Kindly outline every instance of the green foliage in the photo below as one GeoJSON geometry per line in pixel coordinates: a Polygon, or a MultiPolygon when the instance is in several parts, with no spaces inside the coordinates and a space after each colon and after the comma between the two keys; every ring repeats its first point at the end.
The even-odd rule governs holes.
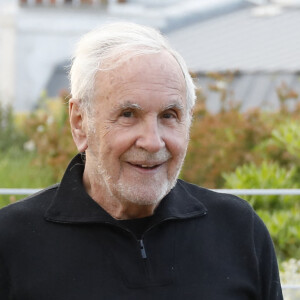
{"type": "Polygon", "coordinates": [[[12,110],[13,109],[9,106],[5,106],[1,104],[1,101],[0,104],[0,152],[3,153],[9,149],[13,147],[14,148],[22,149],[23,144],[26,140],[26,136],[16,127],[12,110]]]}
{"type": "MultiPolygon", "coordinates": [[[[292,122],[300,123],[300,106],[298,93],[283,82],[278,86],[276,90],[280,104],[280,110],[271,112],[265,111],[258,109],[240,113],[240,105],[235,98],[231,83],[237,73],[229,72],[222,73],[208,73],[209,83],[207,87],[210,92],[216,93],[219,97],[220,112],[216,114],[212,114],[207,111],[206,106],[208,99],[204,92],[205,89],[197,89],[197,96],[198,100],[194,112],[194,120],[190,134],[190,142],[186,160],[181,173],[181,178],[191,182],[211,188],[223,188],[225,181],[222,174],[232,172],[238,167],[245,164],[253,163],[257,165],[261,164],[264,160],[277,161],[279,165],[289,167],[295,164],[295,157],[273,137],[272,136],[272,131],[281,124],[292,122]],[[292,100],[293,104],[293,111],[289,109],[292,100]]],[[[300,132],[298,129],[293,129],[293,134],[300,132]]]]}
{"type": "MultiPolygon", "coordinates": [[[[260,150],[265,149],[271,145],[277,147],[277,154],[287,152],[291,160],[287,165],[286,154],[284,159],[279,159],[275,162],[264,160],[261,164],[257,165],[253,163],[243,165],[237,168],[234,172],[230,173],[224,174],[226,188],[250,189],[255,188],[267,189],[270,188],[279,188],[283,189],[300,188],[299,173],[300,165],[299,154],[300,146],[300,127],[297,121],[284,122],[279,124],[273,129],[269,138],[256,148],[260,150]]],[[[250,202],[264,221],[269,230],[275,245],[278,258],[282,261],[292,257],[300,260],[300,196],[282,195],[262,196],[256,195],[243,197],[250,202]]],[[[274,152],[270,152],[269,156],[265,152],[264,159],[272,159],[274,152]]]]}
{"type": "Polygon", "coordinates": [[[300,122],[298,121],[290,121],[283,124],[281,124],[276,128],[272,131],[272,138],[273,140],[279,147],[284,148],[292,155],[299,160],[300,160],[300,122]]]}
{"type": "Polygon", "coordinates": [[[276,250],[277,256],[280,261],[284,261],[289,258],[293,258],[300,259],[300,213],[299,215],[300,207],[296,206],[287,210],[286,209],[278,210],[271,212],[264,210],[257,210],[258,215],[262,218],[268,228],[274,243],[276,250]]]}
{"type": "Polygon", "coordinates": [[[34,163],[41,168],[47,166],[51,168],[55,182],[60,180],[69,161],[77,152],[75,145],[72,138],[68,116],[68,106],[67,104],[68,100],[64,97],[56,99],[47,99],[42,102],[39,109],[32,112],[24,121],[24,126],[26,134],[30,137],[29,143],[31,143],[35,149],[37,153],[34,163]]]}
{"type": "MultiPolygon", "coordinates": [[[[51,168],[45,166],[41,168],[33,163],[35,153],[24,152],[22,153],[11,148],[8,152],[2,154],[0,161],[0,176],[1,188],[42,188],[51,184],[54,183],[54,180],[51,168]]],[[[24,197],[24,195],[14,196],[16,195],[0,195],[0,208],[6,205],[24,197]]]]}
{"type": "MultiPolygon", "coordinates": [[[[40,104],[39,108],[29,114],[25,115],[13,114],[11,108],[0,108],[0,131],[1,135],[0,144],[1,155],[0,160],[0,188],[42,188],[57,182],[61,180],[61,177],[69,161],[77,151],[71,136],[68,118],[67,106],[65,97],[57,99],[46,99],[40,104]]],[[[9,204],[25,196],[4,195],[0,195],[0,207],[9,204]]]]}
{"type": "MultiPolygon", "coordinates": [[[[239,167],[233,172],[228,174],[224,174],[225,181],[225,188],[234,189],[271,189],[269,188],[277,189],[300,188],[300,183],[295,182],[296,168],[287,169],[281,166],[276,162],[269,162],[265,161],[260,165],[258,166],[253,163],[243,165],[239,167]]],[[[279,209],[283,207],[289,207],[293,205],[296,197],[289,195],[273,195],[267,196],[251,195],[243,197],[250,202],[254,209],[279,209]]]]}
{"type": "Polygon", "coordinates": [[[260,153],[255,152],[256,146],[270,136],[271,129],[268,123],[264,122],[261,112],[257,110],[241,114],[234,109],[217,114],[216,115],[207,113],[203,115],[203,111],[198,111],[196,106],[194,121],[191,130],[189,147],[185,163],[181,173],[181,177],[188,181],[211,188],[221,188],[224,184],[224,179],[221,173],[234,171],[238,166],[252,162],[259,163],[262,159],[260,153]]]}

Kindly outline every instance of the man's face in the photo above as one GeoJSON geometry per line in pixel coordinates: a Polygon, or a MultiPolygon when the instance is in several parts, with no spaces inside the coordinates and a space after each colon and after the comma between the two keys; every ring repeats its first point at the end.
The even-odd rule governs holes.
{"type": "Polygon", "coordinates": [[[88,122],[88,147],[86,151],[86,170],[89,176],[91,186],[99,186],[103,197],[112,197],[122,202],[129,202],[141,205],[155,205],[168,193],[175,183],[184,159],[188,142],[188,113],[186,109],[186,91],[184,78],[181,70],[174,58],[169,53],[160,53],[135,57],[115,69],[99,73],[96,79],[95,97],[92,106],[93,110],[88,122]]]}

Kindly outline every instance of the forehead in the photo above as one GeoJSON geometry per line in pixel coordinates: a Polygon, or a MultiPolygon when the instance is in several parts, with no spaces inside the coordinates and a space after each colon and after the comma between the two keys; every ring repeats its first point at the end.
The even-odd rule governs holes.
{"type": "Polygon", "coordinates": [[[142,93],[166,95],[174,97],[179,96],[184,100],[186,95],[186,87],[184,77],[181,69],[174,57],[165,51],[160,53],[143,55],[132,57],[124,63],[108,71],[99,71],[96,77],[95,86],[95,94],[96,98],[103,96],[110,99],[112,94],[122,96],[122,94],[137,94],[142,93]]]}

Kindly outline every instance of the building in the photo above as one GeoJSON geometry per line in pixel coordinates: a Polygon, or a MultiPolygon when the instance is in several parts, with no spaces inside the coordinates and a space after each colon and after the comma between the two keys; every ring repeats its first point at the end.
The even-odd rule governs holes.
{"type": "Polygon", "coordinates": [[[63,89],[69,89],[66,75],[74,45],[82,34],[102,24],[116,20],[128,20],[158,28],[168,36],[171,43],[185,58],[191,71],[197,74],[201,86],[205,89],[209,99],[208,108],[213,111],[218,109],[219,94],[206,89],[211,85],[211,78],[206,76],[208,72],[227,72],[227,70],[235,70],[235,76],[223,76],[217,83],[219,91],[225,88],[234,93],[234,99],[242,101],[244,109],[254,106],[261,106],[271,99],[271,107],[278,102],[276,87],[283,83],[300,94],[298,75],[300,68],[300,37],[296,30],[300,27],[299,0],[289,1],[292,7],[272,2],[235,0],[65,0],[0,0],[0,102],[12,104],[15,109],[21,111],[33,109],[43,93],[54,97],[63,89]]]}
{"type": "Polygon", "coordinates": [[[258,107],[271,110],[277,109],[280,105],[280,98],[285,100],[288,107],[292,108],[300,99],[300,36],[298,32],[300,25],[300,1],[284,1],[270,2],[259,5],[249,2],[238,10],[233,10],[228,13],[194,23],[172,32],[168,36],[170,41],[184,57],[191,70],[197,74],[199,84],[203,89],[208,101],[207,106],[210,111],[217,111],[220,107],[220,100],[225,90],[229,99],[240,104],[242,110],[258,107]]]}

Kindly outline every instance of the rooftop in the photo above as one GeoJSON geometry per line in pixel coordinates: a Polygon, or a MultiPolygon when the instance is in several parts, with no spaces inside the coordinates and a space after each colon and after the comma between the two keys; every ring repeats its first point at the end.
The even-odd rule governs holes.
{"type": "Polygon", "coordinates": [[[258,6],[249,3],[247,7],[214,17],[209,19],[203,20],[169,33],[168,36],[170,42],[184,57],[190,69],[195,72],[204,72],[208,70],[226,71],[227,70],[238,70],[244,72],[255,72],[259,71],[272,72],[276,71],[293,72],[300,70],[300,35],[298,31],[300,27],[300,7],[288,7],[272,4],[265,6],[258,6]]]}

